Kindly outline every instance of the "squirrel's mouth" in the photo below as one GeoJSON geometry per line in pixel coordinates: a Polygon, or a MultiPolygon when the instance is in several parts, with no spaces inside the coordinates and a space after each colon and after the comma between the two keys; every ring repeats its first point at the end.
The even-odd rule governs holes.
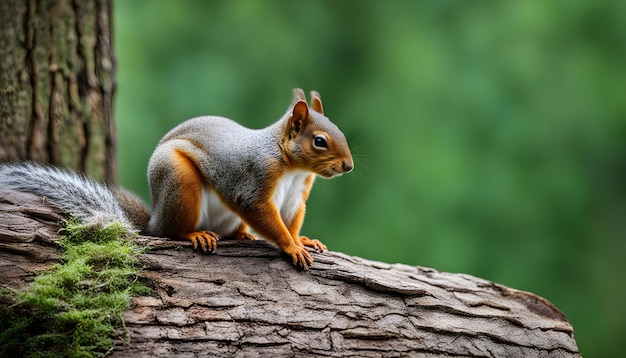
{"type": "Polygon", "coordinates": [[[337,177],[349,172],[353,169],[353,165],[352,161],[347,162],[349,161],[343,162],[335,163],[324,168],[317,173],[324,178],[329,179],[337,177]]]}
{"type": "Polygon", "coordinates": [[[320,174],[323,178],[327,179],[331,179],[337,177],[338,177],[344,174],[343,172],[334,172],[334,171],[331,173],[324,173],[320,174]]]}
{"type": "Polygon", "coordinates": [[[330,179],[343,174],[343,172],[340,172],[331,167],[320,168],[322,169],[315,172],[320,176],[326,179],[330,179]]]}

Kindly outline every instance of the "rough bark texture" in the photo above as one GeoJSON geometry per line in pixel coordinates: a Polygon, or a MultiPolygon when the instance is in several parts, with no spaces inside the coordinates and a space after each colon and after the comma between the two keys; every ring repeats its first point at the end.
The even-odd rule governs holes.
{"type": "MultiPolygon", "coordinates": [[[[130,334],[130,345],[123,344],[124,329],[118,331],[119,339],[113,353],[115,357],[192,356],[202,355],[217,356],[354,356],[363,357],[396,356],[575,357],[579,356],[571,325],[559,310],[543,298],[468,275],[444,273],[431,269],[370,261],[337,253],[312,254],[316,262],[308,272],[296,271],[277,249],[262,241],[221,241],[216,255],[207,256],[192,252],[188,244],[164,239],[141,237],[137,241],[153,247],[146,255],[145,280],[153,289],[153,296],[135,298],[132,310],[124,315],[126,328],[130,334]]],[[[0,190],[0,288],[22,286],[34,273],[55,261],[56,222],[61,216],[35,196],[0,190]]]]}
{"type": "Polygon", "coordinates": [[[54,242],[59,239],[58,228],[58,222],[63,218],[57,210],[45,204],[41,197],[29,194],[8,191],[0,187],[0,290],[5,288],[18,287],[29,281],[36,273],[49,267],[58,262],[58,256],[54,242]]]}
{"type": "Polygon", "coordinates": [[[111,42],[111,0],[2,0],[0,7],[0,161],[24,159],[46,162],[87,172],[94,177],[111,181],[116,179],[115,146],[115,130],[112,115],[112,99],[115,88],[114,76],[115,62],[111,42]]]}

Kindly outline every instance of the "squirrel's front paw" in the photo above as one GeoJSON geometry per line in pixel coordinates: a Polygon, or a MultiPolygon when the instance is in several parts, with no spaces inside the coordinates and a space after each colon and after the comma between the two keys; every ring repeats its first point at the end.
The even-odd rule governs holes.
{"type": "Polygon", "coordinates": [[[186,235],[187,239],[191,241],[193,245],[193,249],[197,250],[199,245],[203,253],[209,253],[207,252],[215,253],[217,246],[217,241],[221,238],[217,233],[210,231],[200,231],[198,232],[193,232],[186,235]]]}
{"type": "Polygon", "coordinates": [[[305,248],[294,244],[288,248],[284,249],[284,252],[291,256],[293,263],[296,267],[301,268],[308,271],[308,267],[314,262],[311,256],[305,248]]]}
{"type": "Polygon", "coordinates": [[[315,250],[319,252],[323,252],[327,250],[327,247],[320,241],[316,239],[312,240],[305,236],[301,236],[300,239],[302,245],[314,248],[315,250]]]}

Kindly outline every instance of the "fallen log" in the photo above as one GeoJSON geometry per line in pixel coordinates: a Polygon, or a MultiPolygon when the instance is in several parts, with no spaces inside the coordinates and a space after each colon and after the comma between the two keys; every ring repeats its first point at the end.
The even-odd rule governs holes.
{"type": "MultiPolygon", "coordinates": [[[[315,262],[309,271],[297,271],[276,248],[264,241],[221,241],[216,254],[208,256],[192,251],[188,243],[165,239],[139,236],[136,241],[151,248],[143,257],[145,265],[142,275],[153,295],[134,298],[132,309],[124,314],[125,328],[118,329],[112,356],[119,357],[208,355],[218,357],[245,356],[355,356],[364,357],[397,356],[580,357],[571,325],[560,311],[544,298],[468,275],[439,272],[429,268],[377,262],[334,252],[312,253],[315,262]],[[129,334],[131,343],[124,343],[129,334]]],[[[39,196],[0,190],[0,289],[24,286],[39,271],[57,262],[58,222],[63,216],[39,196]]]]}

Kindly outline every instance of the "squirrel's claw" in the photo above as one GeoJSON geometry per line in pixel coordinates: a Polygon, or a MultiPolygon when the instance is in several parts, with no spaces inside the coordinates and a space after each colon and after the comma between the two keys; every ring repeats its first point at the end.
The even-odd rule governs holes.
{"type": "Polygon", "coordinates": [[[327,250],[327,247],[320,241],[316,239],[312,240],[305,236],[301,236],[300,239],[301,243],[305,246],[314,248],[315,250],[319,252],[323,252],[327,250]]]}
{"type": "Polygon", "coordinates": [[[293,263],[295,267],[301,268],[304,270],[308,270],[308,267],[313,264],[313,260],[311,256],[307,250],[303,247],[294,245],[293,250],[285,250],[292,258],[293,263]]]}
{"type": "Polygon", "coordinates": [[[203,253],[209,253],[207,252],[215,253],[217,246],[217,242],[220,238],[219,234],[209,231],[202,231],[198,232],[195,232],[188,234],[187,238],[192,242],[194,250],[198,250],[199,245],[203,253]]]}

